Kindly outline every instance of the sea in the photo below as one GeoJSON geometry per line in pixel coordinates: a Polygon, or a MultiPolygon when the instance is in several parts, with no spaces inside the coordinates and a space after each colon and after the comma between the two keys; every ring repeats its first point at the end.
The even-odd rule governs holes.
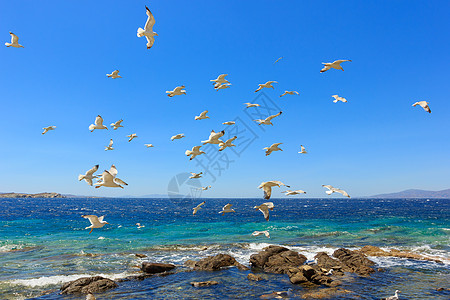
{"type": "Polygon", "coordinates": [[[450,199],[309,199],[305,198],[271,199],[275,206],[268,221],[253,207],[267,201],[260,199],[217,198],[213,199],[171,199],[68,198],[38,199],[15,199],[0,199],[0,299],[84,299],[84,297],[60,294],[59,289],[63,283],[83,277],[98,275],[115,280],[139,274],[139,267],[143,261],[170,263],[178,266],[174,274],[120,282],[118,288],[96,295],[97,299],[258,299],[263,295],[292,288],[294,299],[323,288],[291,284],[287,275],[259,273],[264,281],[250,281],[246,278],[249,271],[241,271],[233,267],[214,272],[192,271],[182,265],[188,260],[196,260],[220,253],[230,254],[243,264],[249,266],[249,256],[270,245],[282,245],[299,252],[312,261],[316,253],[323,251],[330,255],[338,248],[358,249],[366,244],[388,249],[410,250],[421,255],[438,258],[442,263],[390,257],[370,257],[383,272],[375,272],[369,277],[360,277],[354,274],[345,274],[339,287],[350,292],[344,295],[332,296],[326,299],[377,299],[393,295],[396,290],[401,290],[400,299],[450,299],[450,290],[437,292],[438,288],[450,289],[450,199]],[[89,234],[89,221],[81,215],[103,215],[109,224],[89,234]],[[200,288],[191,287],[191,281],[217,280],[219,285],[200,288]],[[230,202],[236,213],[218,214],[222,207],[230,202]],[[269,230],[270,237],[251,235],[256,230],[269,230]],[[192,215],[192,208],[203,201],[207,201],[196,215],[192,215]],[[135,254],[146,254],[147,258],[139,258],[135,254]],[[138,228],[136,222],[145,227],[138,228]]]}

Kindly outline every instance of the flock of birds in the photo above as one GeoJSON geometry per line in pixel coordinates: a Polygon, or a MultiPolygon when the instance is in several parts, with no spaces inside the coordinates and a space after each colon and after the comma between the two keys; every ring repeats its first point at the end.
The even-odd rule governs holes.
{"type": "MultiPolygon", "coordinates": [[[[79,181],[84,180],[91,186],[99,187],[123,188],[128,184],[117,177],[118,171],[113,163],[109,170],[105,170],[101,175],[95,175],[99,168],[99,165],[94,166],[83,175],[78,176],[79,181]],[[97,178],[96,184],[92,181],[97,178]]],[[[224,130],[217,132],[212,130],[207,140],[201,141],[202,145],[195,146],[190,150],[186,150],[185,154],[191,160],[200,155],[205,154],[200,148],[206,144],[215,144],[219,146],[218,151],[222,151],[227,148],[237,146],[232,142],[239,137],[235,136],[225,141],[221,140],[225,133],[224,130]]],[[[152,30],[155,23],[155,19],[149,8],[146,5],[146,13],[148,17],[144,28],[138,28],[137,33],[137,37],[145,37],[147,41],[147,50],[152,47],[158,34],[152,30]]],[[[264,190],[264,199],[270,199],[273,187],[291,187],[279,181],[273,181],[261,182],[258,188],[264,190]]],[[[89,234],[96,228],[100,228],[109,223],[104,220],[104,216],[98,217],[94,215],[83,215],[82,217],[88,219],[91,225],[85,228],[90,230],[89,234]]],[[[218,90],[230,88],[231,84],[226,78],[227,74],[221,74],[216,79],[210,80],[213,84],[214,90],[218,90]]],[[[337,60],[330,63],[323,63],[324,67],[319,71],[322,73],[332,69],[340,70],[344,71],[341,65],[344,62],[351,62],[351,60],[337,60]]],[[[273,202],[267,202],[254,207],[254,209],[261,211],[265,219],[269,222],[269,211],[273,211],[274,207],[273,202]]],[[[89,125],[89,131],[109,129],[103,123],[103,119],[99,114],[95,119],[94,124],[89,125]]],[[[175,87],[172,91],[165,91],[168,97],[180,96],[186,94],[185,85],[175,87]]],[[[279,113],[269,116],[264,119],[253,120],[260,125],[274,125],[271,120],[282,115],[282,110],[279,113]]],[[[346,197],[350,198],[350,195],[344,190],[328,185],[321,185],[329,190],[325,191],[329,195],[335,193],[339,193],[346,197]]],[[[6,47],[25,48],[19,42],[19,37],[10,31],[11,39],[11,43],[5,43],[6,47]]],[[[276,151],[283,151],[279,146],[283,143],[276,143],[264,148],[266,157],[276,151]]],[[[257,92],[265,88],[274,88],[273,84],[278,83],[275,81],[269,81],[259,85],[255,92],[257,92]]],[[[418,101],[413,104],[414,107],[418,105],[422,107],[426,112],[432,113],[427,101],[418,101]]],[[[222,214],[235,212],[231,204],[226,204],[219,213],[222,214]]],[[[287,190],[282,192],[289,196],[307,193],[302,190],[287,190]]],[[[200,120],[209,119],[208,112],[206,109],[193,119],[200,120]]],[[[119,70],[115,70],[110,74],[105,75],[112,79],[123,78],[119,74],[119,70]]],[[[334,103],[341,102],[346,103],[347,99],[337,95],[332,95],[334,103]]],[[[257,236],[264,235],[270,239],[270,233],[267,231],[256,231],[251,234],[257,236]]],[[[109,125],[115,130],[121,128],[122,119],[109,125]]],[[[192,209],[195,216],[206,202],[204,201],[192,209]]],[[[279,97],[290,95],[299,95],[298,91],[285,91],[279,97]]],[[[244,103],[247,109],[261,106],[260,104],[254,103],[244,103]]],[[[184,134],[180,133],[175,135],[170,138],[171,141],[184,138],[184,134]]],[[[105,151],[109,151],[114,150],[113,145],[113,141],[111,138],[108,146],[105,146],[105,151]]],[[[197,179],[202,177],[202,172],[198,173],[191,173],[190,179],[197,179]]],[[[56,126],[50,126],[43,128],[43,134],[56,129],[56,126]]],[[[136,132],[127,136],[129,142],[138,137],[136,132]]],[[[301,145],[301,149],[298,153],[303,154],[307,154],[305,147],[301,145]]],[[[224,125],[234,125],[235,121],[228,121],[221,123],[224,125]]],[[[384,299],[398,299],[398,291],[396,291],[394,296],[384,299]]],[[[201,187],[201,190],[209,190],[211,186],[201,187]]],[[[143,144],[148,148],[154,147],[153,144],[143,144]]],[[[276,63],[284,57],[280,57],[273,63],[276,63]]],[[[138,228],[145,227],[137,223],[138,228]]]]}

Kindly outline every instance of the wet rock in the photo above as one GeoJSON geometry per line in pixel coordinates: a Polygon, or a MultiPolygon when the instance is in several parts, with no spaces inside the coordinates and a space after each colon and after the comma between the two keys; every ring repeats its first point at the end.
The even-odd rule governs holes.
{"type": "Polygon", "coordinates": [[[316,254],[315,258],[317,262],[317,266],[321,268],[328,270],[322,272],[326,272],[325,273],[332,269],[333,269],[333,275],[337,275],[340,276],[344,275],[344,272],[351,272],[351,269],[338,260],[331,257],[326,253],[324,252],[320,252],[316,254]]]}
{"type": "Polygon", "coordinates": [[[204,251],[208,249],[209,248],[205,246],[201,248],[200,251],[204,251]]]}
{"type": "Polygon", "coordinates": [[[191,282],[190,284],[195,287],[201,287],[215,285],[220,284],[216,281],[206,281],[202,282],[191,282]]]}
{"type": "Polygon", "coordinates": [[[306,283],[311,283],[317,285],[322,285],[331,286],[333,282],[331,278],[327,276],[316,266],[304,265],[297,268],[291,268],[287,271],[287,275],[289,276],[291,283],[297,284],[306,283]]]}
{"type": "Polygon", "coordinates": [[[378,247],[369,245],[362,247],[358,252],[368,256],[378,256],[376,257],[384,256],[388,256],[402,258],[410,259],[421,260],[433,261],[438,263],[442,263],[442,261],[437,257],[430,257],[421,255],[413,252],[394,249],[390,249],[389,251],[386,251],[378,247]]]}
{"type": "Polygon", "coordinates": [[[250,258],[250,262],[253,268],[257,268],[269,273],[285,274],[289,268],[297,267],[303,264],[307,259],[304,255],[297,253],[299,252],[292,251],[287,248],[279,246],[275,246],[271,245],[271,246],[265,248],[257,254],[253,254],[250,258]]]}
{"type": "MultiPolygon", "coordinates": [[[[346,267],[350,268],[351,272],[357,273],[359,275],[363,276],[367,276],[376,271],[370,267],[376,264],[372,260],[367,259],[365,255],[358,252],[343,248],[341,248],[334,251],[333,256],[339,259],[346,267]]],[[[342,270],[345,271],[347,270],[342,270]]]]}
{"type": "Polygon", "coordinates": [[[260,275],[252,274],[254,273],[249,273],[247,277],[248,280],[254,281],[258,281],[262,280],[262,277],[260,275]]]}
{"type": "Polygon", "coordinates": [[[145,258],[148,256],[144,254],[140,254],[138,253],[134,255],[139,258],[145,258]]]}
{"type": "Polygon", "coordinates": [[[450,291],[450,288],[446,288],[440,287],[441,288],[437,288],[436,291],[440,292],[441,291],[450,291]]]}
{"type": "Polygon", "coordinates": [[[311,292],[306,293],[301,296],[302,299],[329,299],[334,297],[335,296],[351,293],[353,293],[351,291],[343,289],[335,288],[325,288],[317,291],[311,292]]]}
{"type": "Polygon", "coordinates": [[[217,254],[217,255],[204,258],[196,262],[191,260],[185,261],[185,265],[197,270],[214,271],[219,270],[224,267],[235,266],[241,270],[248,270],[247,267],[237,262],[235,258],[227,254],[217,254]]]}
{"type": "Polygon", "coordinates": [[[78,294],[99,293],[111,289],[118,287],[117,283],[115,281],[99,276],[92,277],[88,277],[80,278],[76,280],[63,284],[60,289],[62,294],[78,294]]]}
{"type": "Polygon", "coordinates": [[[145,273],[149,274],[153,274],[165,272],[169,271],[175,268],[176,266],[172,264],[157,263],[143,262],[141,266],[141,270],[145,273]]]}

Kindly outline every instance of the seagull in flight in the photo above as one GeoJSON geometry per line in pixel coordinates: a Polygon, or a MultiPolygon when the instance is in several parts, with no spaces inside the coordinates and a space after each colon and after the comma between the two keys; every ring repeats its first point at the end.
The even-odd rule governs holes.
{"type": "Polygon", "coordinates": [[[322,185],[322,186],[327,188],[328,190],[325,192],[329,195],[333,194],[334,192],[339,193],[346,197],[350,198],[350,196],[347,192],[343,190],[338,188],[334,188],[333,186],[329,185],[322,185]]]}
{"type": "Polygon", "coordinates": [[[183,85],[181,86],[177,86],[174,90],[170,91],[166,91],[166,92],[170,98],[171,97],[178,95],[184,95],[182,94],[186,95],[186,90],[184,90],[185,86],[183,85]]]}
{"type": "Polygon", "coordinates": [[[114,150],[113,146],[112,148],[113,144],[113,139],[110,139],[109,145],[106,147],[105,146],[105,151],[112,150],[114,150]]]}
{"type": "Polygon", "coordinates": [[[118,187],[123,189],[123,185],[128,185],[127,183],[120,179],[116,177],[118,173],[118,172],[114,164],[113,164],[108,172],[106,169],[102,174],[102,175],[99,181],[95,183],[95,188],[100,188],[101,186],[108,187],[118,187]]]}
{"type": "Polygon", "coordinates": [[[223,143],[223,141],[219,139],[225,134],[225,131],[223,130],[219,132],[216,133],[213,129],[210,134],[209,139],[204,141],[201,141],[203,145],[208,144],[206,143],[213,144],[218,144],[223,143]]]}
{"type": "Polygon", "coordinates": [[[258,125],[263,125],[261,124],[267,125],[271,125],[273,126],[272,122],[270,121],[276,117],[280,116],[282,113],[282,111],[280,111],[280,112],[274,115],[272,115],[268,117],[265,119],[261,119],[253,120],[259,123],[258,125]]]}
{"type": "Polygon", "coordinates": [[[116,123],[111,123],[110,126],[113,127],[114,130],[116,130],[121,127],[124,127],[120,124],[124,121],[121,119],[120,120],[115,122],[116,123]]]}
{"type": "Polygon", "coordinates": [[[300,94],[296,91],[286,91],[281,95],[278,97],[282,97],[286,95],[298,95],[300,94]]]}
{"type": "Polygon", "coordinates": [[[139,223],[134,224],[136,225],[138,229],[145,227],[145,225],[142,225],[139,223]]]}
{"type": "Polygon", "coordinates": [[[217,79],[211,80],[209,81],[213,82],[213,84],[215,88],[220,85],[222,84],[229,83],[229,82],[225,77],[229,75],[227,74],[222,74],[218,76],[217,79]]]}
{"type": "Polygon", "coordinates": [[[331,69],[331,68],[344,71],[340,64],[343,62],[351,62],[351,60],[337,60],[331,63],[321,63],[325,66],[321,70],[320,72],[322,73],[326,71],[331,69]]]}
{"type": "Polygon", "coordinates": [[[302,145],[300,145],[301,149],[301,151],[297,153],[303,154],[307,154],[307,152],[304,146],[302,145]]]}
{"type": "Polygon", "coordinates": [[[79,182],[80,181],[84,179],[91,187],[93,185],[93,181],[92,180],[99,177],[99,175],[94,175],[94,173],[98,170],[99,166],[100,165],[95,165],[94,167],[89,170],[83,175],[80,174],[78,177],[79,182]]]}
{"type": "Polygon", "coordinates": [[[265,230],[266,231],[254,231],[252,234],[252,236],[257,236],[264,235],[268,238],[270,238],[270,236],[269,231],[265,230]]]}
{"type": "Polygon", "coordinates": [[[282,144],[283,143],[276,143],[272,144],[270,147],[266,147],[262,149],[267,151],[265,152],[266,156],[270,155],[273,151],[283,151],[282,149],[278,147],[278,146],[282,144]]]}
{"type": "Polygon", "coordinates": [[[203,173],[201,172],[199,173],[189,172],[193,175],[188,178],[191,179],[201,178],[203,173]]]}
{"type": "Polygon", "coordinates": [[[266,202],[268,203],[264,203],[258,206],[254,206],[254,209],[262,212],[266,221],[269,221],[269,210],[272,210],[273,212],[274,204],[271,202],[266,202]]]}
{"type": "Polygon", "coordinates": [[[148,17],[145,25],[143,29],[139,27],[137,31],[137,36],[140,37],[145,36],[147,40],[147,49],[150,49],[153,45],[155,40],[154,36],[158,36],[158,34],[152,30],[155,23],[155,19],[153,15],[147,6],[145,6],[146,8],[146,13],[148,17]]]}
{"type": "Polygon", "coordinates": [[[225,84],[215,85],[215,90],[217,91],[223,89],[230,88],[231,86],[231,84],[229,83],[223,83],[225,84]]]}
{"type": "Polygon", "coordinates": [[[267,182],[262,182],[258,188],[261,189],[263,189],[264,193],[264,199],[268,200],[271,196],[272,187],[278,186],[277,187],[285,186],[289,188],[291,187],[287,185],[286,185],[280,181],[269,181],[267,182]]]}
{"type": "Polygon", "coordinates": [[[221,124],[226,125],[234,125],[235,123],[235,121],[226,121],[228,122],[224,122],[221,124]]]}
{"type": "Polygon", "coordinates": [[[180,139],[186,136],[183,134],[178,134],[176,135],[175,135],[171,137],[171,141],[175,140],[176,139],[180,139]]]}
{"type": "Polygon", "coordinates": [[[232,204],[227,204],[223,207],[222,211],[218,212],[222,214],[222,216],[226,214],[224,213],[228,213],[235,212],[235,210],[231,208],[232,204]]]}
{"type": "Polygon", "coordinates": [[[208,110],[206,110],[202,112],[199,116],[195,116],[195,120],[198,120],[209,119],[209,116],[205,115],[208,113],[208,110]]]}
{"type": "Polygon", "coordinates": [[[246,106],[246,108],[257,107],[261,106],[259,104],[245,103],[244,103],[246,106]]]}
{"type": "Polygon", "coordinates": [[[133,139],[138,137],[137,134],[134,133],[126,136],[129,137],[128,143],[129,141],[130,143],[133,139]]]}
{"type": "Polygon", "coordinates": [[[109,224],[109,223],[103,220],[104,218],[104,216],[98,217],[95,215],[82,215],[82,217],[89,220],[91,224],[91,225],[85,228],[86,229],[91,229],[89,233],[90,234],[91,234],[94,228],[102,228],[104,225],[109,224]]]}
{"type": "Polygon", "coordinates": [[[229,139],[225,142],[223,142],[219,143],[219,151],[222,151],[228,147],[232,147],[237,145],[232,144],[233,141],[237,139],[237,136],[233,136],[235,137],[229,139]]]}
{"type": "Polygon", "coordinates": [[[153,144],[144,144],[147,148],[154,147],[153,144]]]}
{"type": "Polygon", "coordinates": [[[11,35],[11,43],[6,43],[4,44],[8,47],[20,48],[24,48],[24,46],[23,46],[18,43],[19,39],[19,37],[13,33],[11,32],[8,33],[11,35]]]}
{"type": "Polygon", "coordinates": [[[274,64],[281,60],[283,57],[279,57],[274,63],[274,64]]]}
{"type": "Polygon", "coordinates": [[[95,124],[91,124],[89,127],[89,129],[92,133],[95,129],[108,129],[107,126],[103,125],[103,118],[99,115],[98,115],[95,120],[95,124]]]}
{"type": "Polygon", "coordinates": [[[431,113],[431,110],[429,106],[427,105],[430,104],[426,101],[418,101],[420,102],[415,102],[412,106],[414,107],[418,105],[422,107],[423,109],[429,113],[431,113]]]}
{"type": "Polygon", "coordinates": [[[205,201],[203,201],[203,202],[199,204],[195,207],[193,209],[193,215],[195,215],[198,211],[198,210],[202,209],[201,205],[202,207],[205,203],[205,201]]]}
{"type": "Polygon", "coordinates": [[[193,150],[186,150],[185,153],[187,156],[191,156],[190,159],[191,160],[195,158],[197,156],[202,154],[206,154],[204,153],[206,152],[200,151],[200,148],[203,146],[195,146],[191,149],[193,150]]]}
{"type": "Polygon", "coordinates": [[[56,128],[56,126],[49,126],[42,129],[45,130],[41,133],[44,134],[51,130],[55,130],[56,128]]]}
{"type": "Polygon", "coordinates": [[[286,196],[301,194],[306,194],[306,192],[302,190],[296,190],[294,191],[288,190],[285,191],[281,193],[285,193],[286,196]]]}
{"type": "Polygon", "coordinates": [[[211,188],[211,185],[207,186],[199,188],[199,190],[201,190],[205,191],[211,188]]]}
{"type": "Polygon", "coordinates": [[[110,74],[106,74],[106,76],[113,79],[122,78],[122,76],[118,75],[119,71],[120,70],[116,70],[114,71],[110,74]]]}
{"type": "Polygon", "coordinates": [[[336,99],[332,101],[335,103],[337,103],[339,101],[346,103],[347,101],[346,99],[337,95],[332,95],[333,99],[334,98],[336,99]]]}
{"type": "Polygon", "coordinates": [[[274,88],[272,85],[272,83],[278,83],[275,81],[269,81],[263,84],[258,84],[259,86],[257,90],[254,92],[257,92],[261,90],[263,88],[271,88],[275,89],[274,88]]]}

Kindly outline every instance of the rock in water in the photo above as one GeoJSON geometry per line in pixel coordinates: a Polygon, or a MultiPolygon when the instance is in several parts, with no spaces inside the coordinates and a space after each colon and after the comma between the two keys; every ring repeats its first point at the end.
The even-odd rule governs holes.
{"type": "Polygon", "coordinates": [[[333,285],[333,280],[329,277],[319,270],[317,266],[314,267],[309,265],[304,265],[297,268],[290,268],[287,272],[290,279],[291,283],[295,284],[304,283],[314,283],[312,284],[331,286],[333,285]]]}
{"type": "Polygon", "coordinates": [[[287,248],[279,246],[275,246],[271,245],[271,246],[265,248],[260,253],[251,255],[250,260],[252,267],[257,268],[269,273],[283,274],[287,273],[288,269],[293,267],[297,267],[303,264],[307,259],[304,255],[297,253],[299,252],[292,251],[287,248]]]}
{"type": "Polygon", "coordinates": [[[143,262],[141,268],[141,269],[144,273],[151,274],[155,274],[164,272],[169,271],[175,268],[176,266],[172,264],[156,263],[147,262],[143,262]]]}
{"type": "Polygon", "coordinates": [[[76,280],[63,284],[60,289],[62,294],[80,294],[99,293],[111,289],[118,287],[117,283],[115,281],[99,276],[92,277],[88,277],[80,278],[76,280]]]}
{"type": "Polygon", "coordinates": [[[186,261],[186,263],[184,264],[197,270],[214,271],[219,270],[224,267],[235,266],[242,270],[248,270],[247,267],[237,262],[235,258],[227,254],[217,254],[217,255],[204,258],[196,262],[194,261],[186,261]]]}
{"type": "Polygon", "coordinates": [[[345,248],[341,248],[334,251],[333,256],[339,259],[342,263],[348,267],[354,272],[362,276],[367,276],[374,272],[376,271],[370,267],[376,264],[365,257],[365,255],[359,253],[345,248]]]}
{"type": "Polygon", "coordinates": [[[147,255],[143,254],[136,253],[135,256],[139,258],[143,258],[147,257],[147,255]]]}
{"type": "Polygon", "coordinates": [[[202,282],[191,282],[190,284],[195,287],[201,287],[215,285],[220,284],[216,281],[206,281],[202,282]]]}
{"type": "Polygon", "coordinates": [[[261,279],[263,278],[259,275],[256,275],[252,273],[249,273],[247,277],[248,280],[257,281],[263,280],[261,279]]]}

